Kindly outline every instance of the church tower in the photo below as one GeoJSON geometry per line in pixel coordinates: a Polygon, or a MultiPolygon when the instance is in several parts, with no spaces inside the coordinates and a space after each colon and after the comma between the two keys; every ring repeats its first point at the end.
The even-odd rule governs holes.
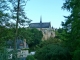
{"type": "Polygon", "coordinates": [[[40,16],[40,30],[42,30],[42,16],[40,16]]]}
{"type": "Polygon", "coordinates": [[[40,23],[42,23],[42,16],[40,16],[40,23]]]}

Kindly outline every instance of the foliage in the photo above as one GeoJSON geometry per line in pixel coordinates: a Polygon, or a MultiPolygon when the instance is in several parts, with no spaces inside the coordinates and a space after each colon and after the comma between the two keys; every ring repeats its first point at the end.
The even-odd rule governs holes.
{"type": "Polygon", "coordinates": [[[64,48],[58,45],[49,44],[37,50],[35,55],[36,59],[41,60],[65,60],[63,59],[67,60],[71,60],[71,57],[67,49],[64,48]]]}
{"type": "Polygon", "coordinates": [[[33,29],[26,30],[29,32],[28,34],[29,34],[28,37],[29,38],[28,41],[27,41],[29,45],[32,46],[36,45],[36,44],[39,44],[42,39],[43,35],[42,35],[42,32],[36,29],[33,28],[33,29]],[[30,32],[31,32],[31,33],[30,32]],[[30,34],[29,33],[30,33],[30,34]],[[31,35],[30,35],[31,34],[31,35]]]}
{"type": "Polygon", "coordinates": [[[11,40],[9,39],[14,40],[14,29],[10,29],[2,26],[0,26],[0,35],[1,33],[0,38],[0,46],[5,46],[3,45],[7,46],[5,45],[7,41],[7,40],[11,40]]]}
{"type": "MultiPolygon", "coordinates": [[[[27,24],[26,20],[27,22],[27,18],[29,20],[25,15],[24,8],[25,5],[27,0],[0,0],[0,35],[1,33],[0,38],[0,46],[4,45],[7,46],[5,45],[7,40],[13,40],[14,42],[14,49],[15,53],[14,54],[16,53],[16,41],[18,37],[18,27],[25,26],[23,25],[27,24]],[[14,23],[12,21],[13,19],[14,23]],[[15,24],[15,22],[16,22],[16,23],[15,24]],[[3,30],[2,31],[2,29],[3,29],[3,30]],[[14,29],[15,29],[15,30],[14,31],[14,29]]],[[[14,59],[16,60],[16,58],[14,59]]],[[[15,56],[16,56],[16,55],[15,54],[15,56]]]]}
{"type": "Polygon", "coordinates": [[[11,19],[12,19],[17,22],[19,22],[18,23],[19,25],[17,26],[21,27],[22,26],[23,27],[27,25],[28,23],[32,21],[32,20],[27,17],[24,10],[27,2],[29,0],[7,0],[10,6],[9,6],[11,14],[10,12],[11,17],[10,15],[11,19]],[[17,20],[17,14],[18,16],[18,21],[17,20]]]}
{"type": "MultiPolygon", "coordinates": [[[[24,28],[18,28],[18,32],[19,30],[18,34],[18,38],[24,40],[22,39],[26,39],[27,40],[27,44],[28,44],[30,48],[34,47],[41,42],[42,36],[43,36],[41,31],[38,30],[33,28],[34,29],[30,29],[26,28],[28,29],[24,28]]],[[[0,38],[0,45],[2,46],[4,42],[4,46],[8,40],[13,40],[14,42],[15,36],[15,28],[10,28],[2,27],[1,25],[0,29],[1,27],[0,31],[0,35],[1,33],[0,38]]]]}
{"type": "Polygon", "coordinates": [[[34,56],[32,55],[28,55],[26,59],[27,60],[35,60],[34,56]]]}
{"type": "Polygon", "coordinates": [[[75,54],[73,56],[73,60],[80,60],[80,49],[76,50],[75,50],[73,54],[75,54]]]}
{"type": "Polygon", "coordinates": [[[65,3],[63,5],[63,9],[66,9],[70,11],[71,13],[71,15],[66,17],[65,15],[66,21],[62,23],[63,29],[65,30],[65,34],[64,35],[66,36],[64,36],[67,43],[68,43],[68,47],[72,48],[70,49],[74,51],[75,50],[79,48],[80,44],[79,45],[80,41],[80,36],[79,38],[80,34],[80,31],[79,33],[80,29],[80,25],[79,27],[80,23],[80,0],[65,0],[65,3]]]}
{"type": "Polygon", "coordinates": [[[8,5],[7,0],[0,0],[0,26],[5,26],[9,25],[10,17],[10,15],[8,11],[9,9],[8,5]],[[6,13],[6,11],[7,11],[7,12],[6,13]]]}
{"type": "Polygon", "coordinates": [[[9,23],[9,14],[6,12],[4,12],[8,10],[7,2],[6,4],[7,1],[5,0],[0,0],[0,60],[6,60],[8,59],[8,54],[7,56],[8,52],[6,49],[6,41],[9,37],[9,35],[11,38],[12,34],[11,37],[10,35],[11,31],[9,34],[9,30],[5,27],[9,27],[7,26],[9,23]],[[4,59],[4,58],[5,58],[6,59],[4,59]]]}
{"type": "Polygon", "coordinates": [[[64,3],[62,8],[67,10],[71,12],[72,13],[68,16],[63,16],[67,19],[66,20],[65,22],[62,22],[63,29],[65,30],[65,33],[63,37],[65,38],[64,45],[67,46],[71,52],[73,57],[73,60],[75,60],[79,59],[78,55],[77,55],[79,51],[78,49],[80,49],[80,25],[79,27],[80,23],[80,0],[65,0],[65,3],[64,3]],[[66,44],[67,44],[68,45],[66,45],[66,44]]]}
{"type": "Polygon", "coordinates": [[[26,39],[27,42],[29,46],[29,48],[33,48],[38,44],[41,42],[43,36],[42,32],[34,28],[30,29],[32,28],[26,28],[28,29],[22,28],[20,28],[19,31],[19,37],[21,37],[25,39],[26,39]]]}
{"type": "Polygon", "coordinates": [[[56,34],[55,38],[62,40],[61,41],[65,39],[63,36],[65,34],[65,30],[63,28],[59,28],[58,30],[57,28],[55,32],[56,34]]]}
{"type": "Polygon", "coordinates": [[[38,46],[37,44],[37,48],[41,48],[45,46],[51,44],[55,44],[53,45],[57,44],[55,45],[61,45],[61,40],[57,38],[50,38],[47,40],[42,41],[38,46]]]}
{"type": "Polygon", "coordinates": [[[0,60],[8,60],[8,52],[5,47],[0,47],[0,60]]]}

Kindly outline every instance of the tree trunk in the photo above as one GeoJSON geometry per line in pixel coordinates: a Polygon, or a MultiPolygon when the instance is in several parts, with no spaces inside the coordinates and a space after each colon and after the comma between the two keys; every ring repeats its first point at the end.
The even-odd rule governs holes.
{"type": "Polygon", "coordinates": [[[15,53],[14,51],[15,55],[15,60],[17,60],[17,43],[18,31],[18,26],[19,20],[19,16],[20,4],[20,0],[18,0],[17,12],[17,16],[16,27],[15,39],[14,44],[14,49],[15,53]]]}

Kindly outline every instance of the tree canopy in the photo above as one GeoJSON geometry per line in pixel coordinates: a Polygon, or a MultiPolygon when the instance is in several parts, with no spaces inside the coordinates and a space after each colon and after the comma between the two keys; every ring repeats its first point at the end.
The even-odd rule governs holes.
{"type": "Polygon", "coordinates": [[[65,42],[64,40],[65,44],[63,45],[67,46],[70,50],[72,54],[73,58],[73,60],[77,60],[78,59],[79,60],[78,57],[79,59],[78,55],[75,54],[79,54],[76,52],[79,52],[80,48],[80,0],[65,0],[65,3],[64,3],[62,8],[67,10],[72,13],[68,16],[65,16],[66,19],[65,22],[62,22],[63,29],[65,30],[65,33],[63,37],[65,38],[65,42]],[[66,44],[67,44],[68,45],[66,45],[66,44]]]}
{"type": "Polygon", "coordinates": [[[71,58],[69,52],[66,48],[60,47],[62,46],[51,44],[49,44],[41,48],[36,51],[35,58],[39,60],[65,60],[63,59],[67,60],[71,60],[71,58]]]}
{"type": "MultiPolygon", "coordinates": [[[[26,32],[27,32],[25,36],[26,36],[27,43],[30,45],[28,46],[32,48],[33,47],[34,47],[39,44],[42,40],[43,35],[42,32],[34,28],[30,29],[27,29],[26,32]]],[[[25,33],[25,32],[24,31],[24,33],[25,33]]]]}

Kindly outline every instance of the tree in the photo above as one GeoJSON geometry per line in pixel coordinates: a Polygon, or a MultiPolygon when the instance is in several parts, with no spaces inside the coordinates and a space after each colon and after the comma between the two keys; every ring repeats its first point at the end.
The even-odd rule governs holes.
{"type": "Polygon", "coordinates": [[[9,5],[10,9],[11,14],[10,12],[11,15],[11,19],[14,19],[12,20],[17,21],[17,17],[19,21],[18,22],[19,26],[18,24],[18,27],[24,26],[23,27],[28,23],[26,22],[33,21],[27,17],[24,10],[27,2],[29,0],[8,0],[8,4],[9,2],[11,6],[10,7],[9,5]],[[19,15],[19,17],[16,16],[19,15]],[[18,12],[18,13],[17,14],[17,12],[18,12]]]}
{"type": "Polygon", "coordinates": [[[9,19],[9,15],[6,11],[9,9],[8,6],[7,1],[5,0],[0,0],[0,35],[1,33],[0,38],[0,47],[7,46],[5,45],[6,43],[7,37],[9,37],[8,34],[9,32],[7,28],[8,28],[8,25],[10,20],[9,19]]]}
{"type": "MultiPolygon", "coordinates": [[[[16,41],[18,38],[18,27],[21,27],[21,24],[23,27],[26,23],[26,20],[29,19],[25,16],[24,7],[26,5],[26,1],[28,0],[8,0],[8,1],[11,5],[10,9],[12,6],[12,10],[11,8],[10,10],[12,14],[11,13],[12,16],[10,17],[16,21],[16,26],[15,24],[16,28],[15,36],[14,45],[14,50],[16,55],[16,41]]],[[[16,59],[15,58],[15,60],[16,60],[16,59]]]]}
{"type": "Polygon", "coordinates": [[[56,34],[55,38],[62,40],[61,41],[65,39],[63,36],[65,34],[65,30],[62,28],[58,28],[60,29],[56,29],[55,34],[56,34]]]}
{"type": "Polygon", "coordinates": [[[60,39],[56,38],[49,38],[48,40],[42,41],[39,45],[38,43],[37,48],[41,48],[47,45],[52,44],[57,45],[61,45],[62,41],[60,39]]]}
{"type": "Polygon", "coordinates": [[[43,35],[41,31],[40,31],[35,28],[26,28],[28,29],[23,28],[19,28],[19,35],[18,35],[21,39],[21,36],[24,40],[25,38],[29,46],[29,48],[33,48],[34,51],[34,47],[41,42],[43,35]]]}
{"type": "Polygon", "coordinates": [[[58,45],[49,44],[41,48],[36,51],[35,58],[39,60],[65,60],[63,59],[67,60],[71,60],[70,54],[68,50],[67,49],[62,47],[58,45]]]}
{"type": "Polygon", "coordinates": [[[0,0],[0,26],[5,26],[5,27],[9,24],[10,18],[10,14],[8,13],[9,7],[7,1],[8,0],[0,0]]]}
{"type": "MultiPolygon", "coordinates": [[[[77,54],[77,50],[79,50],[80,48],[79,46],[80,46],[80,32],[79,31],[80,31],[80,26],[79,25],[80,25],[80,0],[65,0],[65,3],[64,3],[62,8],[67,10],[70,11],[71,13],[70,15],[66,17],[65,15],[66,21],[62,23],[63,29],[65,30],[65,34],[64,33],[65,41],[64,40],[66,46],[66,44],[69,44],[67,46],[69,48],[72,54],[73,57],[74,59],[73,60],[75,59],[75,60],[77,60],[79,57],[76,54],[77,54]],[[75,54],[77,58],[75,58],[75,54]]],[[[79,51],[78,51],[79,52],[79,51]]]]}
{"type": "Polygon", "coordinates": [[[61,25],[63,25],[63,29],[65,29],[65,34],[66,32],[65,37],[67,42],[71,44],[67,47],[69,47],[72,48],[70,49],[74,51],[75,50],[79,48],[80,44],[79,45],[80,41],[79,42],[80,38],[79,36],[80,36],[79,30],[80,28],[79,24],[80,26],[80,1],[78,0],[65,0],[65,3],[63,5],[63,9],[66,9],[71,12],[71,15],[66,17],[65,15],[66,21],[61,25]]]}
{"type": "Polygon", "coordinates": [[[80,60],[80,56],[79,58],[80,54],[80,49],[76,50],[75,49],[73,56],[73,60],[80,60]]]}
{"type": "Polygon", "coordinates": [[[28,55],[26,59],[27,60],[37,60],[33,57],[35,56],[29,55],[28,55]]]}
{"type": "MultiPolygon", "coordinates": [[[[0,12],[4,13],[6,14],[4,15],[8,15],[6,13],[7,11],[10,16],[7,16],[5,19],[5,17],[1,15],[2,22],[1,20],[0,23],[3,24],[3,26],[6,25],[4,26],[8,25],[9,26],[5,28],[11,28],[11,25],[14,25],[16,29],[15,33],[15,37],[13,38],[15,38],[14,43],[14,51],[16,51],[16,41],[18,37],[18,27],[21,27],[21,24],[23,27],[26,23],[26,20],[29,19],[25,16],[24,7],[26,5],[26,1],[28,0],[1,0],[0,3],[1,3],[0,7],[0,9],[1,7],[0,12]],[[16,25],[15,23],[13,24],[9,23],[11,19],[16,21],[16,25]],[[4,9],[4,12],[3,11],[4,9]],[[6,18],[7,18],[7,19],[6,20],[6,18]]],[[[16,53],[17,52],[13,53],[16,54],[16,53]]]]}
{"type": "Polygon", "coordinates": [[[8,1],[4,0],[0,0],[0,59],[3,60],[7,59],[5,60],[9,59],[6,57],[8,57],[7,53],[8,55],[7,51],[8,52],[6,49],[6,41],[9,36],[8,37],[8,32],[9,32],[7,28],[6,28],[9,22],[9,15],[6,11],[8,10],[8,6],[7,5],[9,4],[5,3],[8,1]],[[5,58],[6,59],[4,59],[4,58],[5,58]]]}

